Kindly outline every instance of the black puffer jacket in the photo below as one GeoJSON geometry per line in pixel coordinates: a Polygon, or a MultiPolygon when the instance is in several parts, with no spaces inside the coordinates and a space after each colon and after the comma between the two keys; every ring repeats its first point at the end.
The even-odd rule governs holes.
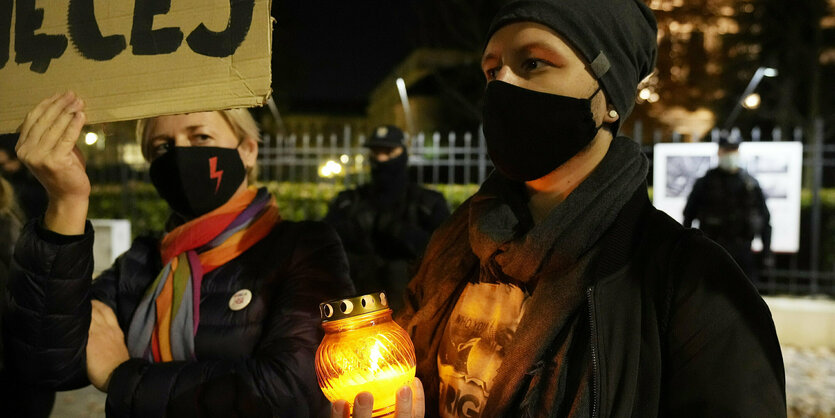
{"type": "MultiPolygon", "coordinates": [[[[232,261],[205,275],[202,282],[199,326],[195,341],[196,360],[152,364],[142,359],[132,359],[119,366],[111,377],[107,401],[107,415],[144,417],[161,416],[311,416],[325,414],[329,406],[318,386],[314,370],[314,353],[322,336],[318,311],[318,303],[354,293],[340,240],[333,230],[323,223],[282,221],[268,236],[232,261]],[[243,288],[253,293],[252,301],[243,309],[235,312],[228,307],[231,296],[243,288]]],[[[22,233],[14,258],[4,333],[11,365],[25,381],[63,390],[86,386],[85,349],[91,309],[90,299],[98,299],[112,307],[125,334],[137,304],[162,267],[156,239],[141,238],[91,285],[93,233],[89,224],[83,238],[72,240],[55,236],[30,222],[22,233]]]]}

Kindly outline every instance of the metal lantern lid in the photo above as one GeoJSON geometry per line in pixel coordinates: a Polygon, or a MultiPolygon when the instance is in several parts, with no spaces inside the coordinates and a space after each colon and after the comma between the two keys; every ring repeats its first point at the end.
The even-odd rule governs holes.
{"type": "Polygon", "coordinates": [[[384,292],[376,292],[374,293],[340,299],[333,300],[319,304],[321,318],[323,322],[326,322],[349,318],[372,312],[384,310],[389,308],[387,298],[384,292]]]}

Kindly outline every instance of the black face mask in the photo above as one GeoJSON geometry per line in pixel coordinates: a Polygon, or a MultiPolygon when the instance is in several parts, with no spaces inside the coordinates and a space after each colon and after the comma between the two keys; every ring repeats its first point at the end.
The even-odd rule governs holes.
{"type": "Polygon", "coordinates": [[[483,111],[483,130],[489,155],[496,168],[508,178],[518,181],[530,181],[543,177],[560,166],[583,149],[593,140],[601,126],[596,126],[591,109],[591,99],[600,91],[600,87],[587,99],[574,98],[529,90],[501,81],[490,81],[486,87],[483,111]]]}
{"type": "Polygon", "coordinates": [[[246,171],[237,149],[214,147],[174,147],[151,162],[150,175],[153,184],[161,196],[176,213],[189,218],[195,218],[211,211],[226,203],[238,189],[246,176],[246,171]]]}
{"type": "Polygon", "coordinates": [[[384,162],[379,162],[372,157],[370,161],[372,182],[376,190],[382,194],[394,196],[404,190],[407,180],[408,153],[404,150],[399,156],[384,162]]]}

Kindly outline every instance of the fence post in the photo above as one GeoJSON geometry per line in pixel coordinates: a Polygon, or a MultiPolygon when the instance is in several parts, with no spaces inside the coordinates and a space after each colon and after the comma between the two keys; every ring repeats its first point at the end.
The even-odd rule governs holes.
{"type": "Polygon", "coordinates": [[[260,170],[258,174],[262,181],[270,181],[273,177],[273,172],[276,166],[273,161],[274,157],[272,150],[271,144],[273,140],[273,136],[265,133],[261,137],[262,143],[259,145],[258,162],[260,170]]]}
{"type": "Polygon", "coordinates": [[[448,171],[448,184],[450,185],[454,183],[455,165],[455,153],[456,133],[453,131],[448,134],[448,151],[447,155],[448,171]]]}
{"type": "Polygon", "coordinates": [[[437,184],[439,179],[439,152],[441,134],[437,131],[433,133],[433,165],[432,163],[433,169],[432,174],[433,184],[437,184]]]}
{"type": "Polygon", "coordinates": [[[285,181],[290,177],[293,169],[289,161],[288,155],[290,151],[295,149],[297,142],[297,137],[295,133],[288,133],[290,132],[281,135],[281,140],[277,143],[276,154],[275,156],[278,169],[278,175],[276,179],[278,182],[285,181]]]}
{"type": "Polygon", "coordinates": [[[472,139],[472,135],[470,132],[466,132],[464,138],[465,148],[464,161],[465,159],[464,172],[464,184],[470,184],[470,179],[471,155],[472,149],[471,145],[472,139]]]}
{"type": "MultiPolygon", "coordinates": [[[[319,164],[324,154],[324,134],[320,131],[316,136],[316,143],[313,152],[312,162],[313,174],[313,178],[307,178],[304,180],[315,183],[319,183],[320,179],[319,176],[319,164]]],[[[308,164],[310,161],[308,159],[308,164]]]]}
{"type": "MultiPolygon", "coordinates": [[[[337,151],[337,134],[332,132],[329,137],[329,149],[328,151],[331,159],[332,157],[334,161],[342,167],[344,163],[341,161],[341,157],[337,151]]],[[[336,184],[339,179],[335,179],[327,183],[333,188],[336,184]]],[[[344,184],[345,175],[347,175],[347,170],[341,177],[342,184],[344,184]]],[[[321,161],[321,157],[319,160],[321,161]]],[[[317,184],[319,183],[317,180],[317,184]]]]}
{"type": "MultiPolygon", "coordinates": [[[[302,178],[305,182],[309,177],[309,166],[306,161],[309,153],[310,143],[310,133],[304,133],[302,139],[302,158],[297,159],[301,164],[302,178]]],[[[290,181],[299,181],[299,178],[295,178],[290,181]]]]}
{"type": "Polygon", "coordinates": [[[812,148],[813,150],[812,166],[813,170],[812,185],[811,231],[811,241],[810,261],[811,275],[810,290],[813,294],[818,292],[819,288],[818,283],[820,268],[819,262],[821,211],[821,205],[820,190],[822,186],[823,166],[823,152],[824,130],[823,121],[817,118],[814,122],[814,132],[811,139],[813,140],[812,148]]]}
{"type": "Polygon", "coordinates": [[[346,123],[344,126],[343,131],[342,154],[348,156],[348,162],[344,163],[346,170],[345,176],[343,178],[343,188],[348,188],[351,183],[349,179],[349,169],[352,163],[352,159],[354,156],[350,149],[351,139],[351,129],[350,125],[346,123]]]}
{"type": "Polygon", "coordinates": [[[751,133],[752,142],[760,142],[761,138],[761,129],[758,127],[753,127],[751,133]]]}
{"type": "Polygon", "coordinates": [[[364,167],[366,162],[367,156],[366,152],[364,147],[366,139],[365,134],[361,132],[358,136],[357,146],[354,150],[359,159],[360,163],[356,164],[358,170],[357,185],[365,183],[365,171],[364,167]]]}

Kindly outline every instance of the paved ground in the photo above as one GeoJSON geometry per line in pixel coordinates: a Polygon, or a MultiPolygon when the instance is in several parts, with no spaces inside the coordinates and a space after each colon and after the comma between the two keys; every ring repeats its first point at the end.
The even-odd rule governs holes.
{"type": "Polygon", "coordinates": [[[835,417],[835,349],[829,348],[807,349],[798,349],[790,347],[783,347],[784,364],[786,368],[787,396],[790,417],[812,417],[816,418],[835,417]]]}
{"type": "Polygon", "coordinates": [[[63,392],[58,393],[56,399],[51,418],[105,418],[104,406],[106,394],[99,391],[91,385],[85,388],[73,391],[63,392]]]}
{"type": "MultiPolygon", "coordinates": [[[[789,407],[789,417],[800,418],[814,418],[835,417],[835,349],[822,348],[818,349],[800,349],[789,347],[782,347],[786,369],[787,389],[787,399],[789,407]]],[[[51,418],[104,418],[104,394],[91,386],[81,390],[59,393],[51,418]]]]}

